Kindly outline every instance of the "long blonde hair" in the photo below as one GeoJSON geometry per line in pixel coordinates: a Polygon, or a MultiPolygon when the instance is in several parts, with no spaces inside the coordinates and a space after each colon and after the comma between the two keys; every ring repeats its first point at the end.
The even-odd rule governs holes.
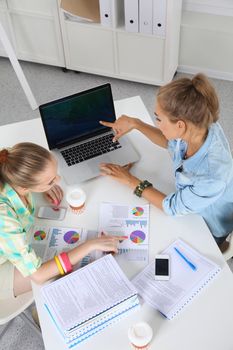
{"type": "Polygon", "coordinates": [[[160,88],[157,95],[157,100],[161,108],[170,120],[175,122],[178,120],[188,121],[201,128],[206,128],[214,122],[218,121],[219,109],[219,103],[217,95],[214,88],[204,74],[199,73],[191,79],[187,78],[182,78],[174,81],[160,88]]]}
{"type": "Polygon", "coordinates": [[[13,186],[19,186],[25,188],[32,188],[38,184],[39,175],[43,173],[48,164],[52,160],[52,156],[50,152],[44,148],[36,144],[28,142],[22,142],[24,143],[19,143],[9,149],[4,149],[0,151],[0,184],[1,186],[6,183],[13,186]]]}

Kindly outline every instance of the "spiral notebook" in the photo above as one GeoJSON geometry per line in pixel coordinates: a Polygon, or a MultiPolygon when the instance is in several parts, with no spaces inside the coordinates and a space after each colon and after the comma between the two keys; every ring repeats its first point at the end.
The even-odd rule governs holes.
{"type": "Polygon", "coordinates": [[[170,279],[167,281],[156,281],[154,278],[155,269],[154,262],[150,263],[147,267],[132,280],[132,282],[136,288],[140,296],[149,304],[160,312],[169,319],[172,319],[180,313],[203,289],[207,287],[210,282],[216,277],[221,270],[219,266],[192,248],[182,240],[179,239],[174,242],[166,249],[162,253],[170,255],[170,279]],[[189,261],[196,268],[194,269],[190,267],[189,261]],[[181,255],[177,253],[178,249],[181,255]]]}
{"type": "Polygon", "coordinates": [[[68,348],[71,348],[89,338],[120,319],[131,311],[137,309],[139,302],[136,289],[124,274],[115,260],[112,255],[107,255],[62,278],[42,287],[42,296],[44,300],[44,305],[52,319],[68,348]]]}

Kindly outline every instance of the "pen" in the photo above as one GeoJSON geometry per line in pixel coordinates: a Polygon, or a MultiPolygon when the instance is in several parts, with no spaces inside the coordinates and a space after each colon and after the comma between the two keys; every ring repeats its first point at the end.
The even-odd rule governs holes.
{"type": "Polygon", "coordinates": [[[183,255],[178,248],[174,247],[174,249],[178,254],[190,267],[194,272],[197,268],[196,266],[183,255]]]}

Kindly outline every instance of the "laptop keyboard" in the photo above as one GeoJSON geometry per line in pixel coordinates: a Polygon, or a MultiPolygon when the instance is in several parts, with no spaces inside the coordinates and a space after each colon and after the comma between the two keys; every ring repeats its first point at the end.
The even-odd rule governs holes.
{"type": "Polygon", "coordinates": [[[112,134],[108,134],[101,137],[87,142],[79,145],[74,146],[68,149],[61,151],[61,153],[66,162],[68,166],[72,166],[73,165],[98,156],[115,150],[122,147],[118,141],[114,142],[112,142],[113,137],[114,135],[112,134]]]}

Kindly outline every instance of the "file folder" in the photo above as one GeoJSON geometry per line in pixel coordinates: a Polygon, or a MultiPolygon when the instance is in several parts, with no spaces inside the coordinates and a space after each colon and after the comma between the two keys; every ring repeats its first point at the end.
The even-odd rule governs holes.
{"type": "Polygon", "coordinates": [[[124,1],[125,17],[125,30],[129,32],[138,32],[139,30],[139,0],[126,0],[124,1]]]}
{"type": "Polygon", "coordinates": [[[101,23],[103,26],[116,28],[120,23],[123,19],[124,15],[124,5],[123,0],[99,0],[100,12],[101,23]]]}
{"type": "Polygon", "coordinates": [[[113,25],[113,20],[112,15],[113,17],[111,5],[112,0],[99,0],[100,11],[101,25],[109,27],[112,27],[113,25]]]}
{"type": "Polygon", "coordinates": [[[153,34],[163,38],[165,38],[166,34],[166,20],[167,4],[167,0],[153,0],[153,34]]]}
{"type": "Polygon", "coordinates": [[[139,31],[142,33],[149,34],[153,34],[153,0],[139,0],[139,31]]]}

